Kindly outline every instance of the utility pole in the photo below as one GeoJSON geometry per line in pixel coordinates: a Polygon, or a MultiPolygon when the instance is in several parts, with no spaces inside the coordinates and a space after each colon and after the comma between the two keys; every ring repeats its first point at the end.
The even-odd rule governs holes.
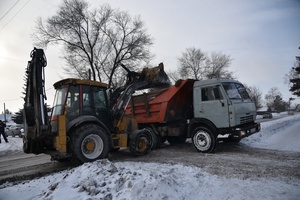
{"type": "Polygon", "coordinates": [[[4,122],[6,123],[7,122],[6,119],[6,113],[5,102],[4,105],[4,122]]]}

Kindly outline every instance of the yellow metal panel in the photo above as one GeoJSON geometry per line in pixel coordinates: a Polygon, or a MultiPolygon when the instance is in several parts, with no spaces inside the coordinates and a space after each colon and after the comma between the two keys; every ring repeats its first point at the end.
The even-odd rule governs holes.
{"type": "Polygon", "coordinates": [[[66,153],[67,151],[67,144],[66,127],[66,116],[64,115],[59,115],[58,118],[58,135],[56,136],[55,147],[56,145],[56,150],[62,153],[66,153]]]}
{"type": "Polygon", "coordinates": [[[123,134],[118,134],[119,138],[118,146],[121,147],[127,147],[128,136],[129,135],[125,133],[123,134]]]}
{"type": "Polygon", "coordinates": [[[126,134],[133,132],[133,131],[138,129],[138,125],[135,118],[133,116],[125,115],[124,115],[119,123],[120,124],[117,124],[119,132],[122,133],[128,133],[126,134]]]}

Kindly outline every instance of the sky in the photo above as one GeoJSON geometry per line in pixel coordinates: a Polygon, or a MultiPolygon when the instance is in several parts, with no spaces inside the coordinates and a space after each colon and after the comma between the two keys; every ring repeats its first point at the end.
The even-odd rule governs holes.
{"type": "MultiPolygon", "coordinates": [[[[154,39],[154,43],[151,49],[155,56],[152,62],[154,66],[163,61],[166,71],[175,70],[178,66],[178,59],[187,48],[194,47],[208,53],[215,51],[230,55],[233,60],[229,70],[234,72],[239,81],[250,86],[255,86],[259,88],[264,96],[273,87],[278,87],[285,101],[294,96],[289,91],[288,85],[284,84],[283,77],[292,67],[296,56],[300,56],[300,28],[299,24],[300,18],[300,0],[255,0],[251,1],[243,0],[188,0],[184,1],[176,0],[166,0],[162,1],[156,0],[149,1],[133,0],[124,1],[120,0],[89,0],[90,7],[94,8],[104,3],[109,3],[112,8],[128,11],[133,16],[139,15],[144,22],[148,32],[154,39]]],[[[54,15],[62,1],[58,0],[0,0],[0,114],[4,109],[4,104],[11,112],[16,112],[23,107],[23,91],[25,70],[30,53],[34,46],[31,35],[35,30],[36,21],[39,16],[44,20],[54,15]]],[[[59,46],[49,46],[45,51],[48,63],[46,74],[47,104],[52,105],[54,93],[53,84],[63,78],[67,78],[62,69],[66,63],[61,59],[62,51],[59,46]]],[[[300,103],[300,99],[294,102],[300,103]]]]}

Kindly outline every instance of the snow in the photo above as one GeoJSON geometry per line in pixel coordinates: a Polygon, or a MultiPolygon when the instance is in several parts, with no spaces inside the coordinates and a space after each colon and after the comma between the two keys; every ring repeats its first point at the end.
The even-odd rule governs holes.
{"type": "MultiPolygon", "coordinates": [[[[112,162],[108,160],[100,160],[92,163],[87,163],[75,168],[70,169],[29,181],[24,181],[20,183],[6,183],[0,186],[0,199],[22,199],[26,200],[45,199],[62,199],[64,200],[87,199],[173,199],[262,199],[266,200],[270,199],[299,199],[300,193],[300,184],[299,179],[292,180],[288,182],[279,179],[253,178],[241,179],[232,177],[230,178],[211,174],[200,168],[193,166],[189,166],[178,163],[171,164],[155,163],[131,162],[112,162]]],[[[242,145],[246,145],[256,148],[260,148],[300,152],[300,114],[262,123],[262,131],[240,141],[242,145]]],[[[9,137],[9,143],[0,143],[0,152],[9,150],[14,151],[19,151],[22,147],[22,140],[19,138],[13,138],[9,137]]]]}
{"type": "Polygon", "coordinates": [[[7,138],[9,142],[7,144],[1,134],[1,141],[2,143],[0,145],[0,152],[7,151],[22,151],[22,145],[23,147],[22,138],[16,137],[9,137],[11,136],[7,137],[7,138]]]}
{"type": "MultiPolygon", "coordinates": [[[[256,148],[271,149],[278,150],[293,151],[300,152],[300,114],[296,115],[292,115],[272,121],[261,123],[261,131],[247,138],[244,138],[240,143],[248,145],[256,148]]],[[[279,116],[279,114],[274,117],[279,116]]]]}

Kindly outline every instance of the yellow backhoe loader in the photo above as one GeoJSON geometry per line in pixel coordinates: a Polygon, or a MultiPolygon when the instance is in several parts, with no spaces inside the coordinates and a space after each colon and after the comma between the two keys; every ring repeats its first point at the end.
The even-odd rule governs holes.
{"type": "Polygon", "coordinates": [[[136,90],[162,86],[171,84],[164,70],[163,64],[153,68],[145,68],[140,72],[133,72],[121,64],[128,74],[127,81],[125,85],[109,95],[107,84],[95,81],[70,78],[58,81],[54,85],[56,92],[50,119],[48,118],[45,101],[46,97],[45,90],[45,75],[44,70],[47,64],[46,58],[43,49],[34,49],[31,53],[31,61],[28,62],[27,73],[26,93],[24,107],[24,131],[25,129],[23,149],[25,153],[29,153],[38,154],[43,153],[51,155],[52,159],[57,160],[61,160],[70,159],[79,163],[90,162],[99,159],[107,158],[109,152],[118,150],[122,147],[128,147],[130,151],[137,155],[144,155],[149,151],[151,142],[151,132],[146,129],[139,129],[135,117],[123,114],[132,96],[136,90]]]}

